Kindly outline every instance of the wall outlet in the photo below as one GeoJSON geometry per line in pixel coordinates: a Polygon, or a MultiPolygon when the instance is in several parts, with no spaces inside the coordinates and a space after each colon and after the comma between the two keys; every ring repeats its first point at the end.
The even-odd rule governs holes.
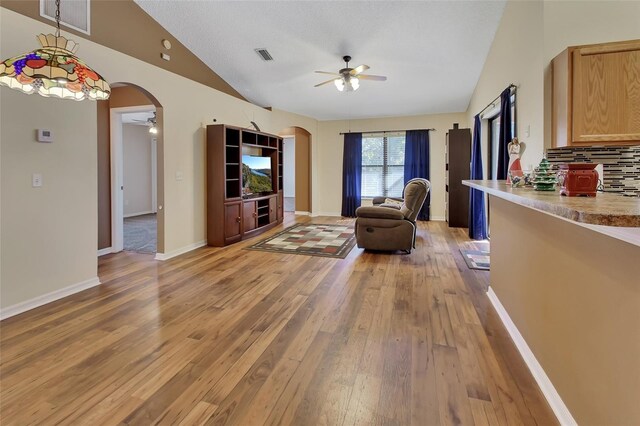
{"type": "Polygon", "coordinates": [[[42,187],[43,182],[42,177],[42,175],[38,173],[34,173],[32,176],[32,187],[36,188],[37,187],[42,187]]]}

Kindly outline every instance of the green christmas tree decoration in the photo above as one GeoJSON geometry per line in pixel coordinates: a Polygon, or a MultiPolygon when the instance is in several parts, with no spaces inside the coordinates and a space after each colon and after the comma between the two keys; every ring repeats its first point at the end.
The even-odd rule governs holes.
{"type": "Polygon", "coordinates": [[[535,177],[533,180],[533,185],[535,190],[540,191],[555,191],[555,188],[557,180],[556,175],[554,171],[552,171],[552,166],[546,158],[543,158],[538,167],[535,168],[535,177]]]}

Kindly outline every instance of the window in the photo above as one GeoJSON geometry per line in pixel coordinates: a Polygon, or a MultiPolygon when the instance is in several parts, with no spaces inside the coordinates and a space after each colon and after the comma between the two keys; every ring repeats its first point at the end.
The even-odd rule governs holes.
{"type": "Polygon", "coordinates": [[[405,132],[363,134],[362,143],[362,198],[369,198],[377,196],[401,197],[404,184],[405,132]]]}
{"type": "MultiPolygon", "coordinates": [[[[500,128],[500,106],[498,106],[497,111],[495,109],[489,113],[490,117],[488,120],[489,128],[488,137],[489,141],[488,146],[488,178],[493,180],[497,179],[499,153],[498,149],[499,145],[498,143],[500,128]]],[[[515,94],[511,96],[511,132],[513,137],[516,137],[516,121],[515,98],[515,94]]]]}

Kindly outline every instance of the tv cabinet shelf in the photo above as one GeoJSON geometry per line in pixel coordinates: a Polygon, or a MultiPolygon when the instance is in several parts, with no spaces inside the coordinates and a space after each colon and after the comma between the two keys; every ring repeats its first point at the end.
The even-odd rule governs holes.
{"type": "Polygon", "coordinates": [[[282,139],[278,136],[221,124],[207,126],[206,155],[207,183],[207,240],[209,246],[225,246],[259,234],[281,223],[283,219],[283,166],[282,139]],[[243,196],[242,167],[242,154],[270,158],[272,192],[243,196]]]}

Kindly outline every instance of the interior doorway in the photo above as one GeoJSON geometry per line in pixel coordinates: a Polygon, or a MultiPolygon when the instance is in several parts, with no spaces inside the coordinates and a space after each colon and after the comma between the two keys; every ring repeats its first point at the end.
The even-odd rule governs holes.
{"type": "Polygon", "coordinates": [[[157,253],[157,206],[156,202],[157,182],[156,162],[157,158],[157,127],[155,107],[151,107],[148,111],[125,112],[121,114],[122,124],[122,140],[123,174],[122,178],[123,186],[122,194],[123,198],[123,250],[151,254],[157,253]]]}
{"type": "Polygon", "coordinates": [[[283,137],[284,145],[283,151],[284,165],[283,175],[284,181],[284,198],[285,202],[284,207],[285,212],[293,212],[299,215],[310,215],[312,210],[311,199],[312,190],[311,185],[311,155],[312,151],[311,146],[311,133],[300,127],[289,127],[278,133],[283,137]]]}
{"type": "Polygon", "coordinates": [[[295,137],[285,137],[283,140],[283,158],[284,162],[283,169],[283,178],[284,188],[283,192],[284,202],[284,212],[295,212],[295,190],[296,186],[295,177],[295,137]]]}
{"type": "Polygon", "coordinates": [[[97,102],[98,115],[98,256],[129,250],[144,253],[155,253],[158,260],[164,257],[164,177],[163,108],[156,98],[143,88],[129,83],[113,83],[109,100],[97,102]],[[125,222],[134,227],[125,234],[125,222]]]}

